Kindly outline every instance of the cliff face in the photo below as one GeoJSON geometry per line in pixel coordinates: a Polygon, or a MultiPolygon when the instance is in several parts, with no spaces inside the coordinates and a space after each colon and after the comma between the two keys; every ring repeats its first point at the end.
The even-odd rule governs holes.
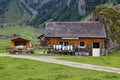
{"type": "Polygon", "coordinates": [[[83,0],[79,0],[78,3],[78,13],[81,15],[85,15],[86,14],[85,5],[85,1],[83,0]]]}
{"type": "MultiPolygon", "coordinates": [[[[109,0],[1,0],[0,3],[0,23],[14,23],[25,24],[37,26],[47,21],[51,20],[55,17],[59,17],[58,20],[59,21],[77,21],[81,19],[89,14],[93,11],[94,7],[100,4],[103,4],[108,3],[109,0]],[[15,14],[15,18],[14,16],[15,14]]],[[[114,0],[115,2],[120,1],[118,0],[114,0]]]]}

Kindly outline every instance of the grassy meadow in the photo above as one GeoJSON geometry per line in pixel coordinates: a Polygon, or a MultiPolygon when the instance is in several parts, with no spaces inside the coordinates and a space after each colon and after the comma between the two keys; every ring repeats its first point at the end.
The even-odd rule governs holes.
{"type": "MultiPolygon", "coordinates": [[[[37,80],[120,80],[120,75],[115,73],[111,73],[99,71],[89,70],[76,68],[70,67],[65,66],[61,65],[47,63],[36,61],[31,60],[21,59],[6,57],[0,57],[0,80],[37,80]]],[[[74,56],[59,54],[37,54],[37,53],[33,54],[26,54],[24,55],[35,56],[58,56],[58,59],[66,60],[69,61],[85,63],[99,65],[104,66],[108,66],[120,68],[120,50],[117,50],[117,51],[110,53],[109,56],[93,57],[88,57],[74,56]]],[[[33,45],[38,44],[40,44],[39,43],[36,38],[36,35],[43,33],[39,30],[35,28],[31,27],[23,27],[17,26],[15,27],[4,27],[0,29],[0,34],[2,35],[6,35],[19,34],[24,38],[28,39],[29,41],[30,39],[33,44],[33,45]]],[[[0,53],[5,53],[5,50],[6,46],[10,46],[10,39],[0,39],[0,53]]],[[[42,53],[40,52],[44,49],[39,49],[41,50],[39,53],[42,53]]]]}
{"type": "Polygon", "coordinates": [[[120,80],[120,76],[119,74],[103,72],[101,71],[97,71],[91,70],[81,69],[70,67],[65,66],[61,65],[46,63],[41,62],[37,61],[22,59],[13,58],[7,57],[0,57],[0,80],[9,80],[7,79],[12,80],[120,80]]]}
{"type": "Polygon", "coordinates": [[[65,57],[60,58],[58,59],[65,60],[75,62],[77,62],[91,64],[103,66],[115,67],[120,68],[120,49],[118,50],[117,50],[113,52],[109,53],[109,55],[107,56],[94,57],[90,56],[86,57],[77,56],[65,57]]]}

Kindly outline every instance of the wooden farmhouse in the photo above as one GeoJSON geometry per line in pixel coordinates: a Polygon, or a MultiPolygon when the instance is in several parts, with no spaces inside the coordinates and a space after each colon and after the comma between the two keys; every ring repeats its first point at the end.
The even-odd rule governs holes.
{"type": "Polygon", "coordinates": [[[66,52],[73,52],[73,54],[77,55],[94,56],[98,56],[105,55],[105,44],[106,34],[105,29],[103,24],[98,22],[48,22],[46,25],[45,29],[44,34],[43,34],[37,37],[40,39],[41,45],[42,46],[50,47],[51,48],[47,51],[53,52],[57,52],[59,53],[64,52],[68,53],[66,52]]]}
{"type": "Polygon", "coordinates": [[[34,53],[34,51],[31,44],[30,40],[29,40],[22,38],[18,37],[18,38],[11,39],[11,44],[10,42],[11,46],[11,49],[9,51],[10,53],[21,52],[21,53],[24,52],[29,52],[34,53]]]}

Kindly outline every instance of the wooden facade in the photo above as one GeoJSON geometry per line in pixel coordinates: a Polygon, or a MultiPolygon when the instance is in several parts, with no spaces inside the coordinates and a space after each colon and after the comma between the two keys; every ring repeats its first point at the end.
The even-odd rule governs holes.
{"type": "Polygon", "coordinates": [[[48,46],[49,45],[59,45],[61,41],[62,42],[68,42],[68,45],[72,45],[77,46],[75,45],[80,45],[80,42],[84,42],[84,46],[89,46],[90,48],[90,56],[92,56],[92,50],[94,41],[95,42],[100,43],[100,52],[102,56],[102,50],[105,45],[105,39],[103,38],[86,38],[72,39],[64,39],[57,37],[58,38],[52,37],[47,38],[45,39],[48,46]]]}
{"type": "MultiPolygon", "coordinates": [[[[62,46],[62,47],[67,46],[69,47],[72,46],[74,47],[74,46],[76,47],[77,45],[77,48],[81,49],[85,48],[84,49],[89,47],[89,50],[88,49],[87,52],[89,51],[89,54],[91,56],[98,56],[105,55],[105,44],[106,34],[105,29],[103,24],[98,22],[82,22],[84,23],[80,22],[49,22],[51,23],[47,23],[45,29],[44,35],[40,36],[39,37],[39,38],[41,42],[41,46],[53,46],[57,45],[56,47],[59,47],[59,48],[60,49],[60,47],[62,46]],[[59,45],[61,45],[61,46],[60,46],[59,45]],[[68,45],[71,45],[69,46],[68,45]]],[[[82,50],[78,50],[79,53],[82,50]]],[[[76,48],[75,48],[75,52],[76,52],[76,48]]],[[[58,52],[61,51],[61,50],[59,50],[58,51],[58,52]]],[[[54,49],[55,51],[57,48],[54,49]]],[[[82,55],[84,53],[83,51],[82,55]]],[[[69,53],[69,50],[68,51],[69,53]]]]}
{"type": "Polygon", "coordinates": [[[27,47],[31,47],[31,42],[28,40],[21,38],[14,38],[16,39],[12,39],[11,42],[11,47],[15,50],[17,50],[22,49],[25,45],[27,47]],[[21,48],[19,47],[17,48],[16,46],[21,46],[21,48]],[[22,48],[22,46],[23,46],[23,47],[22,48]]]}
{"type": "Polygon", "coordinates": [[[31,44],[30,40],[29,40],[22,38],[18,38],[20,37],[12,39],[11,38],[11,43],[10,41],[11,46],[9,50],[10,53],[21,52],[19,53],[25,52],[26,53],[27,52],[34,53],[34,51],[31,44]]]}

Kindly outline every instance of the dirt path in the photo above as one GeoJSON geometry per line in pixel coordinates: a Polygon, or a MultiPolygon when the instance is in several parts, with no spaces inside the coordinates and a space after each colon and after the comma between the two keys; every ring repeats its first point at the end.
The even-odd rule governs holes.
{"type": "Polygon", "coordinates": [[[59,60],[55,59],[58,57],[46,56],[39,56],[41,57],[35,56],[30,56],[20,55],[16,55],[4,54],[0,54],[0,56],[4,56],[8,57],[6,56],[11,57],[17,58],[28,59],[33,60],[46,62],[58,64],[69,66],[79,68],[89,69],[94,70],[103,71],[108,72],[112,72],[120,74],[120,68],[106,67],[93,65],[80,63],[67,61],[59,60]]]}

